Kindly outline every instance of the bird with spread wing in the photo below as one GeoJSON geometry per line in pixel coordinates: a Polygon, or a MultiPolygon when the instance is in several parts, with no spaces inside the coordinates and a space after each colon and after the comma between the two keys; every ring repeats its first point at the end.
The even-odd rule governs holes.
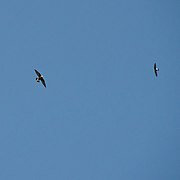
{"type": "Polygon", "coordinates": [[[37,74],[38,77],[36,78],[36,82],[40,82],[40,80],[46,89],[46,84],[44,78],[41,74],[42,73],[40,73],[35,69],[34,69],[36,74],[37,74]]]}
{"type": "Polygon", "coordinates": [[[154,72],[157,78],[159,69],[157,66],[155,62],[154,65],[154,72]]]}

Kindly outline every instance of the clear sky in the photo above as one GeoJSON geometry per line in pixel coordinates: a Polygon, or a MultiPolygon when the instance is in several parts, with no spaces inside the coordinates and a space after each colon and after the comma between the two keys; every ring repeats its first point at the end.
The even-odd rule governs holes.
{"type": "Polygon", "coordinates": [[[28,1],[20,0],[0,0],[0,7],[0,103],[0,180],[122,180],[180,180],[180,113],[179,109],[180,99],[180,0],[62,0],[32,0],[28,1]],[[47,85],[46,89],[40,84],[36,83],[34,68],[38,70],[44,75],[47,85]],[[160,70],[157,79],[153,71],[153,62],[156,62],[160,70]]]}

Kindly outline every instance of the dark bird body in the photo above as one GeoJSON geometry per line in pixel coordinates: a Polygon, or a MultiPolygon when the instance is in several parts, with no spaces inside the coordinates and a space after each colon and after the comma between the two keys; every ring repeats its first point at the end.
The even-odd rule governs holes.
{"type": "Polygon", "coordinates": [[[38,77],[36,79],[37,82],[40,82],[40,80],[46,89],[46,84],[43,76],[35,69],[34,69],[36,74],[37,74],[38,77]]]}
{"type": "Polygon", "coordinates": [[[154,72],[157,78],[158,74],[159,68],[158,69],[156,63],[154,63],[154,72]]]}

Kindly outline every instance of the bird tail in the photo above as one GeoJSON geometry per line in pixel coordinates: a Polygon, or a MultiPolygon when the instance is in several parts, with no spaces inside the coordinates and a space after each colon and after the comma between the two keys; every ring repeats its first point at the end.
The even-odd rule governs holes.
{"type": "Polygon", "coordinates": [[[36,78],[36,81],[39,82],[39,80],[40,79],[36,78]]]}

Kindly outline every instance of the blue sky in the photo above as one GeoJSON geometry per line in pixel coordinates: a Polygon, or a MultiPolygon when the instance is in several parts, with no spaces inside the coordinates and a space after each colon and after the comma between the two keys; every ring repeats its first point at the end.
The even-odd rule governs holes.
{"type": "Polygon", "coordinates": [[[22,180],[50,180],[54,179],[73,180],[135,180],[160,180],[180,180],[180,174],[180,114],[179,110],[180,98],[180,88],[179,84],[180,72],[180,26],[179,22],[180,14],[180,2],[176,0],[118,0],[92,0],[86,1],[78,0],[74,1],[36,0],[27,1],[19,0],[3,1],[0,4],[0,79],[1,83],[0,94],[1,98],[0,111],[0,179],[7,180],[17,179],[22,180]],[[45,77],[47,84],[46,90],[42,85],[35,82],[34,68],[38,69],[45,77]],[[154,76],[153,65],[155,61],[160,69],[158,78],[154,76]]]}

